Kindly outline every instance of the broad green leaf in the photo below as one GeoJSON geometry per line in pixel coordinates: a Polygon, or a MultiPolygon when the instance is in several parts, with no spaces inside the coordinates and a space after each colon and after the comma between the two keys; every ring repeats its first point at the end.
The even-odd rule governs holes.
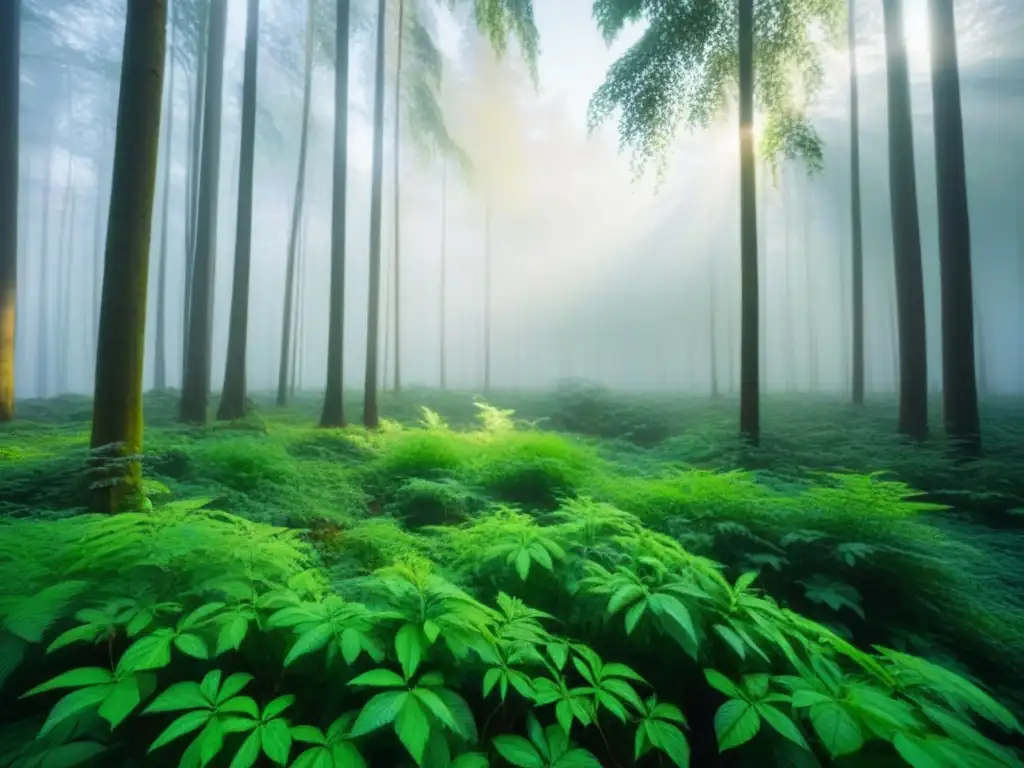
{"type": "Polygon", "coordinates": [[[397,656],[406,680],[410,680],[418,668],[422,658],[423,646],[419,626],[412,624],[405,624],[398,632],[395,639],[395,647],[397,656]]]}
{"type": "Polygon", "coordinates": [[[382,668],[378,668],[366,672],[348,681],[347,685],[354,686],[379,687],[405,687],[406,681],[394,671],[382,668]]]}
{"type": "Polygon", "coordinates": [[[422,763],[426,747],[430,734],[430,724],[418,700],[413,696],[406,696],[405,700],[395,719],[395,731],[399,739],[418,765],[422,763]]]}
{"type": "Polygon", "coordinates": [[[47,682],[35,687],[23,694],[22,698],[61,688],[78,688],[114,682],[114,677],[107,669],[92,667],[83,667],[74,669],[61,674],[47,682]]]}
{"type": "Polygon", "coordinates": [[[492,744],[501,757],[519,768],[545,768],[545,764],[541,756],[533,745],[525,738],[515,735],[498,735],[492,740],[492,744]]]}
{"type": "Polygon", "coordinates": [[[262,718],[265,721],[278,716],[293,704],[296,699],[294,695],[285,695],[274,699],[267,704],[263,709],[262,718]]]}
{"type": "Polygon", "coordinates": [[[704,670],[705,677],[708,683],[714,688],[728,697],[739,699],[745,698],[744,692],[735,684],[721,673],[716,670],[708,668],[704,670]]]}
{"type": "Polygon", "coordinates": [[[194,658],[205,660],[209,658],[208,650],[204,641],[199,636],[192,634],[182,634],[174,637],[174,644],[177,649],[183,653],[194,658]]]}
{"type": "Polygon", "coordinates": [[[518,551],[514,561],[516,572],[523,581],[527,580],[530,570],[531,560],[529,552],[527,549],[523,548],[518,551]]]}
{"type": "Polygon", "coordinates": [[[292,764],[291,768],[333,768],[337,765],[354,766],[358,764],[354,763],[336,763],[332,755],[331,748],[317,746],[303,751],[292,764]]]}
{"type": "Polygon", "coordinates": [[[68,581],[56,584],[46,588],[26,599],[17,600],[7,609],[6,614],[0,621],[0,628],[16,636],[29,643],[36,644],[41,643],[43,636],[52,623],[61,615],[67,605],[89,587],[89,583],[82,581],[68,581]]]}
{"type": "Polygon", "coordinates": [[[140,703],[142,698],[137,679],[133,677],[121,681],[115,685],[98,709],[98,714],[110,724],[111,729],[116,728],[140,703]]]}
{"type": "Polygon", "coordinates": [[[829,702],[813,705],[809,712],[812,725],[822,743],[833,757],[837,757],[855,752],[863,746],[864,740],[860,727],[853,715],[842,705],[836,702],[829,702]]]}
{"type": "Polygon", "coordinates": [[[408,691],[387,691],[376,695],[368,701],[360,711],[351,732],[352,737],[364,735],[380,728],[394,721],[409,695],[408,691]]]}
{"type": "Polygon", "coordinates": [[[606,609],[607,615],[613,615],[626,606],[631,604],[645,594],[645,589],[641,585],[629,583],[616,590],[609,599],[606,609]]]}
{"type": "Polygon", "coordinates": [[[182,619],[178,626],[180,632],[198,627],[205,622],[218,611],[226,605],[221,602],[212,602],[199,607],[186,617],[182,619]]]}
{"type": "Polygon", "coordinates": [[[795,722],[787,714],[772,706],[763,702],[755,705],[758,713],[772,728],[785,738],[806,749],[810,748],[795,722]]]}
{"type": "Polygon", "coordinates": [[[74,627],[58,636],[49,646],[46,652],[50,653],[73,643],[83,641],[95,642],[106,627],[96,624],[85,624],[74,627]]]}
{"type": "Polygon", "coordinates": [[[341,637],[341,647],[342,655],[346,663],[351,665],[357,660],[363,648],[362,637],[361,633],[351,627],[343,630],[341,637]]]}
{"type": "Polygon", "coordinates": [[[760,717],[752,705],[748,702],[737,699],[730,699],[719,708],[714,717],[714,724],[720,752],[739,746],[753,739],[760,729],[760,717]]]}
{"type": "MultiPolygon", "coordinates": [[[[38,765],[42,768],[72,768],[88,762],[108,749],[105,745],[90,741],[75,741],[48,748],[45,753],[41,763],[32,762],[31,765],[38,765]]],[[[22,765],[23,763],[18,762],[14,765],[22,765]]]]}
{"type": "Polygon", "coordinates": [[[679,768],[688,768],[690,761],[690,749],[687,739],[680,729],[667,723],[656,720],[646,720],[645,729],[648,737],[655,748],[662,752],[679,768]]]}
{"type": "Polygon", "coordinates": [[[42,738],[62,722],[69,718],[83,713],[99,705],[111,691],[113,686],[108,684],[87,687],[71,692],[58,701],[49,714],[46,721],[38,734],[38,738],[42,738]]]}
{"type": "Polygon", "coordinates": [[[226,679],[213,699],[218,703],[222,703],[234,697],[241,691],[254,679],[253,676],[247,673],[233,673],[226,679]]]}
{"type": "Polygon", "coordinates": [[[180,682],[172,685],[155,698],[145,709],[146,713],[168,712],[187,709],[208,708],[211,703],[203,693],[199,684],[192,682],[180,682]]]}
{"type": "Polygon", "coordinates": [[[625,616],[625,628],[628,635],[632,633],[647,609],[648,601],[645,599],[636,603],[629,608],[625,616]]]}
{"type": "Polygon", "coordinates": [[[797,690],[792,697],[792,707],[799,708],[809,707],[818,704],[830,703],[835,702],[833,698],[820,692],[812,690],[797,690]]]}
{"type": "Polygon", "coordinates": [[[435,642],[440,633],[440,627],[433,621],[428,619],[424,623],[422,627],[425,636],[429,644],[431,644],[435,642]]]}
{"type": "Polygon", "coordinates": [[[479,739],[475,718],[472,710],[464,698],[456,692],[446,688],[437,688],[436,693],[451,715],[454,726],[454,732],[468,744],[475,744],[479,739]]]}
{"type": "Polygon", "coordinates": [[[218,713],[226,714],[243,715],[250,719],[255,721],[259,719],[259,708],[255,700],[247,696],[238,696],[218,704],[217,709],[218,713]]]}
{"type": "Polygon", "coordinates": [[[249,624],[248,620],[244,617],[240,615],[237,615],[222,624],[217,641],[215,653],[218,656],[230,650],[238,650],[247,635],[249,624]]]}
{"type": "Polygon", "coordinates": [[[672,621],[685,632],[692,642],[697,643],[697,636],[693,621],[688,609],[679,599],[671,595],[663,593],[654,593],[648,599],[649,606],[659,617],[672,621]]]}
{"type": "Polygon", "coordinates": [[[171,661],[171,645],[174,636],[169,630],[159,631],[141,638],[133,643],[124,653],[120,659],[115,672],[115,676],[122,678],[133,672],[165,668],[171,661]]]}
{"type": "Polygon", "coordinates": [[[583,749],[572,749],[563,755],[552,763],[552,768],[603,768],[600,762],[594,755],[588,751],[583,749]]]}
{"type": "Polygon", "coordinates": [[[487,697],[503,675],[503,670],[500,668],[491,668],[485,673],[483,681],[483,696],[487,697]]]}
{"type": "Polygon", "coordinates": [[[765,697],[768,693],[771,677],[766,674],[755,674],[751,675],[743,675],[742,682],[744,687],[749,695],[747,698],[752,701],[756,701],[765,697]]]}
{"type": "Polygon", "coordinates": [[[261,752],[261,735],[259,730],[253,730],[243,742],[230,764],[229,768],[250,768],[255,764],[259,757],[261,752]]]}
{"type": "Polygon", "coordinates": [[[335,768],[341,767],[346,768],[366,768],[367,765],[362,756],[355,745],[348,741],[333,743],[330,748],[330,754],[335,768]]]}
{"type": "Polygon", "coordinates": [[[433,689],[425,688],[421,688],[417,687],[412,690],[413,697],[417,700],[439,721],[447,728],[452,731],[458,732],[458,726],[447,706],[433,689]]]}
{"type": "Polygon", "coordinates": [[[214,716],[210,710],[198,710],[183,714],[172,722],[154,741],[149,748],[149,753],[181,736],[197,730],[203,726],[214,716]]]}
{"type": "Polygon", "coordinates": [[[485,754],[474,752],[472,753],[466,753],[457,757],[450,763],[448,768],[488,768],[489,763],[485,754]]]}
{"type": "Polygon", "coordinates": [[[266,723],[260,730],[263,752],[275,763],[279,765],[286,765],[292,744],[291,732],[286,721],[279,718],[266,723]]]}
{"type": "Polygon", "coordinates": [[[732,628],[722,624],[715,624],[713,627],[714,631],[724,640],[741,659],[746,659],[746,647],[742,639],[732,628]]]}
{"type": "Polygon", "coordinates": [[[291,735],[293,740],[304,743],[323,745],[327,744],[327,738],[323,732],[317,727],[307,725],[291,726],[291,735]]]}
{"type": "Polygon", "coordinates": [[[290,650],[285,659],[284,665],[288,666],[300,657],[321,649],[334,635],[333,627],[327,623],[318,625],[301,635],[290,650]]]}

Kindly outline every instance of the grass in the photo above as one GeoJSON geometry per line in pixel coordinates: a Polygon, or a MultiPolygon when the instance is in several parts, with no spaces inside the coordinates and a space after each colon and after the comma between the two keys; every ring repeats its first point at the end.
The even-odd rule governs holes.
{"type": "MultiPolygon", "coordinates": [[[[176,425],[173,394],[151,394],[146,403],[145,475],[155,510],[174,510],[184,503],[301,531],[335,581],[359,579],[402,558],[421,557],[441,564],[448,579],[491,599],[501,591],[466,564],[493,546],[492,534],[540,543],[547,527],[578,520],[587,555],[598,560],[627,517],[681,545],[691,554],[722,564],[729,580],[756,570],[760,585],[782,605],[810,617],[861,648],[879,644],[935,660],[975,678],[1018,707],[1024,706],[1024,522],[1024,408],[1009,401],[985,403],[986,458],[959,462],[938,439],[915,447],[892,435],[896,404],[884,401],[858,409],[824,398],[766,397],[763,446],[753,451],[735,439],[735,403],[729,398],[710,400],[662,395],[628,396],[576,385],[551,393],[493,393],[489,399],[509,411],[476,404],[468,394],[417,391],[384,395],[382,431],[315,429],[319,399],[303,395],[285,410],[258,396],[254,414],[239,422],[198,429],[176,425]],[[468,526],[475,540],[455,535],[468,526]]],[[[90,415],[86,398],[21,403],[19,420],[0,429],[0,515],[10,519],[60,519],[78,513],[90,415]]],[[[575,611],[541,569],[524,600],[561,618],[575,611]]]]}

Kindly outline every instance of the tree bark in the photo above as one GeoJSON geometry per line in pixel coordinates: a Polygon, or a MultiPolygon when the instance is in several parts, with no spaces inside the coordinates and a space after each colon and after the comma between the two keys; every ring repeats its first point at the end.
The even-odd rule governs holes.
{"type": "Polygon", "coordinates": [[[212,315],[213,267],[216,251],[219,188],[223,70],[227,14],[226,2],[214,2],[211,7],[208,28],[209,34],[205,82],[201,175],[196,223],[195,256],[193,265],[188,324],[187,353],[179,411],[179,420],[186,423],[206,425],[210,378],[209,351],[212,315]]]}
{"type": "Polygon", "coordinates": [[[297,242],[303,207],[308,146],[313,63],[313,39],[314,23],[313,0],[309,0],[307,7],[307,21],[302,120],[299,155],[299,162],[288,247],[280,355],[276,404],[283,407],[288,402],[289,368],[291,357],[292,323],[295,283],[295,272],[297,253],[297,242]]]}
{"type": "Polygon", "coordinates": [[[864,331],[863,267],[863,240],[860,168],[859,93],[856,50],[856,11],[855,0],[848,0],[849,11],[848,30],[850,122],[850,179],[851,223],[852,323],[852,370],[851,397],[854,405],[863,405],[865,390],[864,331]]]}
{"type": "Polygon", "coordinates": [[[899,344],[899,432],[914,439],[925,439],[928,431],[928,391],[925,308],[914,154],[911,99],[904,33],[902,0],[883,0],[888,98],[889,180],[895,271],[899,344]]]}
{"type": "Polygon", "coordinates": [[[739,0],[739,112],[740,158],[741,232],[741,378],[740,433],[752,445],[759,444],[760,433],[759,412],[759,353],[758,320],[759,316],[756,187],[753,123],[754,67],[754,0],[739,0]]]}
{"type": "Polygon", "coordinates": [[[981,444],[974,347],[974,323],[971,245],[957,46],[953,0],[930,0],[930,45],[938,207],[942,345],[943,413],[947,434],[968,454],[980,454],[981,444]]]}
{"type": "Polygon", "coordinates": [[[375,62],[375,82],[373,124],[374,128],[372,162],[370,224],[368,312],[363,423],[366,428],[378,428],[379,422],[377,391],[378,387],[378,360],[380,301],[380,282],[381,216],[383,161],[384,45],[386,10],[386,0],[379,0],[375,62]]]}
{"type": "Polygon", "coordinates": [[[241,140],[238,182],[238,205],[235,242],[235,253],[227,351],[224,380],[217,418],[223,420],[239,419],[245,414],[247,351],[247,336],[251,259],[255,132],[260,0],[248,0],[241,119],[241,140]]]}
{"type": "Polygon", "coordinates": [[[96,373],[91,446],[101,481],[93,483],[91,509],[111,513],[139,507],[143,504],[140,459],[143,435],[142,382],[144,362],[148,264],[161,115],[167,17],[165,0],[128,0],[118,111],[112,187],[107,235],[96,373]]]}
{"type": "Polygon", "coordinates": [[[20,107],[20,34],[21,0],[8,0],[0,5],[0,423],[14,419],[15,377],[15,347],[18,250],[19,121],[20,107]]]}
{"type": "Polygon", "coordinates": [[[397,38],[395,86],[394,92],[395,104],[395,120],[393,142],[394,166],[393,202],[394,212],[394,302],[393,306],[394,320],[394,390],[397,395],[401,390],[401,328],[400,317],[401,293],[400,188],[400,125],[401,83],[405,0],[398,0],[398,34],[397,38]]]}
{"type": "Polygon", "coordinates": [[[170,50],[168,58],[169,74],[167,91],[166,130],[164,153],[164,172],[162,196],[161,233],[158,273],[155,339],[154,390],[165,391],[167,386],[166,311],[167,299],[166,295],[169,221],[169,206],[171,186],[171,167],[173,160],[173,134],[175,107],[175,57],[177,30],[177,5],[173,5],[172,16],[170,50]]]}
{"type": "Polygon", "coordinates": [[[345,426],[346,422],[344,408],[345,259],[346,255],[347,163],[350,0],[337,0],[335,40],[335,119],[333,141],[334,152],[331,235],[331,263],[328,323],[327,379],[324,404],[319,425],[326,428],[345,426]]]}

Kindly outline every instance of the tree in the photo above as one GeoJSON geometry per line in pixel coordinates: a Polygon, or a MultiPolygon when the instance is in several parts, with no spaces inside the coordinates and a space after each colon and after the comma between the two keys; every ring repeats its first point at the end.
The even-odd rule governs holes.
{"type": "Polygon", "coordinates": [[[439,279],[439,386],[442,391],[447,390],[447,355],[446,351],[447,331],[447,241],[448,162],[446,157],[442,157],[441,190],[441,221],[439,279]]]}
{"type": "Polygon", "coordinates": [[[167,12],[165,0],[128,0],[118,112],[114,164],[101,305],[91,442],[92,451],[106,455],[102,481],[95,483],[91,506],[97,512],[116,512],[137,506],[141,503],[142,395],[149,249],[161,119],[167,12]]]}
{"type": "Polygon", "coordinates": [[[943,414],[947,433],[970,454],[980,453],[981,443],[974,348],[974,312],[970,233],[956,31],[953,0],[930,0],[930,46],[938,208],[941,305],[943,395],[943,414]]]}
{"type": "Polygon", "coordinates": [[[485,201],[484,220],[484,260],[483,289],[484,311],[483,324],[484,346],[484,392],[489,393],[491,389],[492,347],[492,282],[491,233],[491,207],[489,201],[485,201]]]}
{"type": "Polygon", "coordinates": [[[395,119],[393,139],[394,171],[393,182],[394,268],[394,388],[397,395],[401,390],[401,336],[400,310],[401,302],[401,251],[400,228],[401,219],[400,194],[400,142],[401,88],[405,18],[405,0],[398,0],[395,83],[394,85],[395,119]]]}
{"type": "Polygon", "coordinates": [[[370,238],[367,343],[364,388],[364,404],[363,423],[366,428],[376,428],[379,423],[377,396],[381,266],[380,266],[383,157],[384,57],[384,43],[386,12],[386,0],[379,0],[375,60],[375,74],[373,125],[374,125],[371,182],[370,238]]]}
{"type": "Polygon", "coordinates": [[[258,57],[260,0],[248,0],[242,101],[238,204],[236,228],[234,269],[229,325],[229,334],[224,381],[217,418],[227,420],[241,418],[245,413],[247,336],[252,230],[254,160],[255,149],[257,61],[258,57]]]}
{"type": "Polygon", "coordinates": [[[164,153],[164,173],[162,195],[161,236],[158,270],[155,345],[154,389],[161,392],[167,388],[166,364],[167,360],[166,335],[166,296],[168,249],[169,215],[175,96],[175,76],[176,64],[175,57],[178,23],[178,4],[176,1],[172,8],[171,39],[168,66],[170,72],[167,88],[167,104],[166,131],[164,153]]]}
{"type": "Polygon", "coordinates": [[[15,343],[18,243],[19,120],[20,108],[20,36],[21,0],[7,0],[0,8],[0,423],[14,418],[15,372],[15,343]]]}
{"type": "Polygon", "coordinates": [[[215,2],[210,9],[207,69],[205,78],[204,111],[198,209],[196,219],[196,239],[189,308],[186,363],[178,417],[183,423],[206,424],[210,376],[210,348],[212,317],[213,269],[216,245],[220,160],[223,67],[227,18],[227,3],[215,2]]]}
{"type": "Polygon", "coordinates": [[[346,231],[348,106],[350,0],[337,0],[335,31],[335,91],[334,95],[335,117],[333,140],[334,161],[333,172],[330,291],[328,323],[327,381],[324,404],[320,423],[322,427],[341,427],[345,425],[344,402],[344,323],[346,231]]]}
{"type": "Polygon", "coordinates": [[[299,229],[301,225],[305,186],[311,104],[314,43],[314,0],[308,0],[303,91],[302,121],[299,152],[299,160],[288,247],[278,380],[277,405],[284,406],[288,400],[290,351],[291,347],[296,264],[299,229]]]}
{"type": "Polygon", "coordinates": [[[862,405],[864,401],[865,375],[864,346],[863,252],[863,242],[860,167],[859,95],[856,50],[856,9],[855,0],[848,0],[848,43],[849,67],[850,135],[851,252],[852,296],[852,401],[855,405],[862,405]]]}
{"type": "Polygon", "coordinates": [[[883,10],[887,76],[889,185],[895,272],[899,358],[899,432],[915,439],[923,439],[928,432],[927,411],[928,385],[924,294],[914,152],[909,76],[903,24],[903,0],[883,0],[883,10]]]}
{"type": "Polygon", "coordinates": [[[738,12],[734,3],[715,2],[680,4],[671,0],[652,0],[639,5],[631,0],[596,0],[594,12],[599,28],[610,43],[628,23],[642,17],[649,22],[644,34],[611,68],[590,102],[589,119],[591,130],[617,112],[621,143],[634,149],[634,168],[641,173],[648,160],[657,159],[663,169],[672,138],[680,120],[691,126],[705,126],[724,109],[731,84],[738,81],[740,97],[741,203],[741,300],[740,433],[752,444],[759,442],[759,321],[756,196],[753,121],[755,104],[767,114],[761,153],[767,157],[803,158],[812,172],[821,169],[821,140],[806,119],[806,108],[821,87],[821,46],[817,32],[824,31],[823,41],[831,40],[838,28],[840,0],[762,0],[756,8],[773,23],[754,24],[752,0],[739,0],[738,12]],[[794,83],[792,72],[802,75],[802,82],[794,83]],[[804,92],[803,103],[796,98],[797,90],[804,92]]]}

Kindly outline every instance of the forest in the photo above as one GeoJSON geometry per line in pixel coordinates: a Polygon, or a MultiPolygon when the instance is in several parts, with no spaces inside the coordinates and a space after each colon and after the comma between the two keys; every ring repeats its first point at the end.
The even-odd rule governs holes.
{"type": "Polygon", "coordinates": [[[523,768],[1024,768],[1024,4],[1009,0],[0,0],[0,767],[523,768]]]}

